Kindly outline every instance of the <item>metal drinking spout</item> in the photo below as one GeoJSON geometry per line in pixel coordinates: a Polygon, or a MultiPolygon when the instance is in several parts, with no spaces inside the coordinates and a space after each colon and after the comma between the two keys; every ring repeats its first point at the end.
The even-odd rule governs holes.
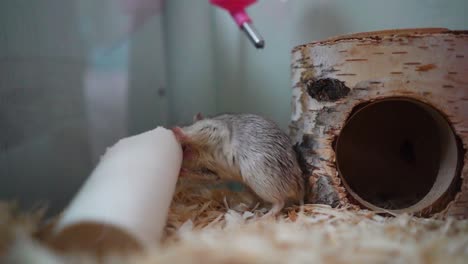
{"type": "Polygon", "coordinates": [[[249,38],[254,45],[255,47],[259,49],[264,48],[265,42],[261,35],[260,35],[252,24],[248,22],[244,22],[241,26],[241,28],[249,38]]]}
{"type": "Polygon", "coordinates": [[[245,33],[253,44],[258,49],[264,48],[265,42],[261,35],[258,32],[253,25],[252,21],[248,15],[245,11],[246,7],[257,1],[255,0],[209,0],[212,4],[220,7],[227,10],[229,12],[236,23],[245,33]]]}

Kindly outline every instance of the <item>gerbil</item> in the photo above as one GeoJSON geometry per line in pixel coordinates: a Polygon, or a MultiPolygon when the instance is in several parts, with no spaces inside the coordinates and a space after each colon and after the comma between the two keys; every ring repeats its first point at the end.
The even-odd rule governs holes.
{"type": "Polygon", "coordinates": [[[173,130],[176,136],[183,146],[184,152],[184,158],[182,169],[189,172],[206,172],[214,174],[222,179],[239,181],[245,184],[263,200],[272,203],[272,208],[266,216],[277,215],[288,201],[296,202],[302,201],[304,194],[304,180],[290,139],[275,123],[260,116],[252,114],[224,114],[215,117],[203,119],[199,114],[192,125],[180,128],[176,126],[173,130]]]}

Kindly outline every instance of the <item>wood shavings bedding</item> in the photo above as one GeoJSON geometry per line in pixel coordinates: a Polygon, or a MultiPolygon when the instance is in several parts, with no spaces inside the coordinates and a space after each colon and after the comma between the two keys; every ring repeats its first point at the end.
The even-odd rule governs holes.
{"type": "MultiPolygon", "coordinates": [[[[364,210],[354,210],[347,208],[334,209],[327,206],[310,204],[285,208],[282,215],[275,219],[258,219],[267,209],[249,193],[207,188],[200,185],[181,182],[178,186],[170,212],[166,232],[166,236],[161,247],[148,252],[130,256],[110,255],[99,261],[105,263],[302,263],[468,263],[468,220],[444,219],[446,220],[416,218],[409,215],[400,215],[393,217],[386,217],[364,210]]],[[[84,254],[65,254],[52,251],[39,241],[35,236],[43,210],[19,213],[8,202],[0,205],[0,251],[4,258],[2,263],[96,263],[98,260],[84,254]]]]}

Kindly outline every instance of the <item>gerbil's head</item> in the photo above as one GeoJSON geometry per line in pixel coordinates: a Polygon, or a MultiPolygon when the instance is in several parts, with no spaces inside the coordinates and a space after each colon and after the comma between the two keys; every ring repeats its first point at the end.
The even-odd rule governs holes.
{"type": "Polygon", "coordinates": [[[224,141],[229,140],[229,131],[227,126],[223,121],[207,118],[203,118],[201,114],[197,114],[194,118],[194,123],[188,126],[182,127],[174,127],[172,130],[178,141],[181,143],[184,155],[182,167],[186,170],[192,171],[203,170],[210,170],[215,168],[215,160],[214,153],[216,148],[223,145],[224,141]]]}
{"type": "Polygon", "coordinates": [[[173,128],[173,131],[179,141],[183,145],[196,145],[201,146],[208,147],[222,143],[229,135],[227,124],[221,120],[217,120],[208,118],[204,118],[199,112],[194,118],[193,124],[181,128],[177,127],[173,128]]]}

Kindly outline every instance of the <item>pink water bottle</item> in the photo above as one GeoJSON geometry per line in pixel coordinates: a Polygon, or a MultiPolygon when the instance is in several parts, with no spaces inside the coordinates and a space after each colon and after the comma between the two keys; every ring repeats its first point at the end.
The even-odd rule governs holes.
{"type": "Polygon", "coordinates": [[[255,0],[209,0],[212,4],[227,10],[231,15],[238,26],[244,31],[256,48],[264,48],[265,42],[259,33],[257,32],[252,23],[252,21],[248,15],[244,10],[250,5],[257,1],[255,0]]]}

